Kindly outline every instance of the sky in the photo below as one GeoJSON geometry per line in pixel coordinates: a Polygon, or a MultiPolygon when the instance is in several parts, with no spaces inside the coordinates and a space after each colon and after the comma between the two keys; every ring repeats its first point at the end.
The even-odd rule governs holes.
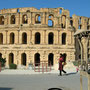
{"type": "Polygon", "coordinates": [[[5,9],[11,8],[15,8],[28,7],[34,7],[38,9],[43,8],[54,8],[63,7],[64,9],[68,9],[70,11],[70,15],[71,17],[74,13],[75,14],[79,16],[83,16],[88,17],[90,18],[90,0],[1,0],[0,5],[0,9],[6,8],[5,9]]]}

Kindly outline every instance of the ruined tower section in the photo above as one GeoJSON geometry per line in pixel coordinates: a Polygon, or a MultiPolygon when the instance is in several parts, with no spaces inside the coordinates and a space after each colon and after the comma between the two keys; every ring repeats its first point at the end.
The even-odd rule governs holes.
{"type": "Polygon", "coordinates": [[[31,7],[27,8],[22,8],[4,9],[0,10],[0,57],[6,58],[6,66],[7,66],[12,63],[14,63],[18,65],[18,68],[22,67],[22,66],[26,68],[31,63],[36,65],[42,61],[47,61],[48,63],[48,67],[51,63],[52,66],[55,66],[57,63],[57,59],[59,58],[59,54],[61,53],[65,55],[65,58],[67,62],[70,60],[72,61],[75,60],[75,47],[74,32],[79,29],[78,28],[80,25],[80,28],[85,29],[90,29],[90,19],[85,17],[81,17],[74,15],[71,18],[69,12],[69,11],[65,9],[60,7],[58,8],[40,8],[39,10],[35,8],[31,7]]]}

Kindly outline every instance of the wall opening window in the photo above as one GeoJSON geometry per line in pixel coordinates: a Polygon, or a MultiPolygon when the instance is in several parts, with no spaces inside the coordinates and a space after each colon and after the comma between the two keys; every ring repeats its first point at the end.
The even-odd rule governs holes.
{"type": "Polygon", "coordinates": [[[53,44],[54,40],[54,35],[51,31],[51,33],[49,33],[48,38],[48,44],[53,44]]]}
{"type": "Polygon", "coordinates": [[[87,27],[87,30],[89,30],[89,24],[87,27]]]}
{"type": "Polygon", "coordinates": [[[53,66],[53,61],[54,57],[53,53],[50,53],[48,56],[48,66],[51,66],[49,65],[53,66]]]}
{"type": "Polygon", "coordinates": [[[9,55],[9,64],[14,64],[14,55],[15,54],[11,53],[9,55]]]}
{"type": "Polygon", "coordinates": [[[36,53],[34,57],[34,60],[35,66],[39,66],[40,64],[40,54],[38,53],[36,53]]]}
{"type": "Polygon", "coordinates": [[[10,36],[10,44],[14,44],[14,41],[15,37],[14,33],[11,33],[10,36]]]}
{"type": "Polygon", "coordinates": [[[18,14],[20,11],[18,8],[17,10],[18,14]]]}
{"type": "Polygon", "coordinates": [[[35,22],[36,24],[40,24],[41,22],[41,17],[38,13],[35,17],[35,22]]]}
{"type": "Polygon", "coordinates": [[[73,26],[73,20],[70,20],[70,25],[73,26]]]}
{"type": "Polygon", "coordinates": [[[62,20],[62,26],[61,24],[62,28],[66,28],[66,16],[64,15],[63,14],[62,18],[61,22],[62,20]]]}
{"type": "Polygon", "coordinates": [[[29,23],[28,22],[28,17],[25,13],[25,15],[23,15],[22,19],[22,23],[25,24],[29,23]]]}
{"type": "Polygon", "coordinates": [[[79,24],[81,24],[81,16],[79,19],[79,24]]]}
{"type": "Polygon", "coordinates": [[[28,34],[24,33],[22,35],[22,44],[27,44],[27,35],[28,34]]]}
{"type": "Polygon", "coordinates": [[[62,13],[62,9],[60,9],[59,11],[60,15],[62,13]]]}
{"type": "Polygon", "coordinates": [[[0,25],[4,25],[4,16],[0,16],[0,25]]]}
{"type": "Polygon", "coordinates": [[[82,27],[82,25],[80,25],[79,24],[78,29],[81,29],[82,27]]]}
{"type": "Polygon", "coordinates": [[[21,64],[25,66],[26,66],[26,64],[27,58],[25,53],[22,53],[21,56],[21,64]]]}
{"type": "Polygon", "coordinates": [[[52,20],[48,20],[48,25],[49,27],[53,27],[53,21],[52,20]]]}
{"type": "Polygon", "coordinates": [[[0,44],[3,44],[3,35],[4,34],[0,33],[0,44]]]}
{"type": "Polygon", "coordinates": [[[38,32],[36,33],[35,34],[35,44],[40,44],[40,33],[38,32]]]}
{"type": "Polygon", "coordinates": [[[66,33],[63,33],[62,36],[62,45],[65,45],[66,43],[66,33]]]}
{"type": "Polygon", "coordinates": [[[15,15],[12,15],[11,18],[11,24],[15,24],[15,15]]]}

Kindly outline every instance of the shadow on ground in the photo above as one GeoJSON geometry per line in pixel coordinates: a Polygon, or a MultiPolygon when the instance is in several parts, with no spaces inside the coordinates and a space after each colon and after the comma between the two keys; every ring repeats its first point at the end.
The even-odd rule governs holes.
{"type": "Polygon", "coordinates": [[[49,88],[51,89],[47,89],[50,90],[63,90],[59,88],[49,88]]]}
{"type": "Polygon", "coordinates": [[[77,74],[77,72],[74,72],[65,74],[66,75],[70,75],[77,74]]]}
{"type": "Polygon", "coordinates": [[[6,88],[0,87],[0,90],[12,90],[14,88],[6,88]]]}

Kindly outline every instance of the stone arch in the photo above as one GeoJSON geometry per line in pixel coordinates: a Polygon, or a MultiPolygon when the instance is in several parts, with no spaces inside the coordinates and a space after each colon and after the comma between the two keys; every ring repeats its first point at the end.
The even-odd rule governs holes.
{"type": "Polygon", "coordinates": [[[22,44],[27,44],[27,33],[23,32],[25,33],[22,33],[22,44]]]}
{"type": "Polygon", "coordinates": [[[26,53],[22,53],[21,56],[21,65],[27,66],[26,65],[27,58],[26,53]]]}
{"type": "Polygon", "coordinates": [[[22,18],[22,22],[23,24],[27,24],[28,22],[28,17],[25,13],[22,18]]]}
{"type": "Polygon", "coordinates": [[[4,16],[0,16],[0,25],[4,25],[4,16]]]}
{"type": "Polygon", "coordinates": [[[35,44],[40,44],[40,42],[41,36],[39,32],[38,32],[36,33],[35,34],[35,44]]]}
{"type": "Polygon", "coordinates": [[[41,18],[40,14],[36,14],[35,17],[35,23],[37,24],[41,23],[41,18]]]}
{"type": "Polygon", "coordinates": [[[15,42],[15,37],[14,33],[10,33],[10,44],[14,44],[15,42]]]}
{"type": "Polygon", "coordinates": [[[70,20],[70,25],[73,26],[73,20],[70,20]]]}
{"type": "Polygon", "coordinates": [[[66,43],[66,33],[62,33],[62,45],[65,45],[66,43]]]}
{"type": "Polygon", "coordinates": [[[53,19],[54,18],[53,14],[50,14],[49,17],[49,19],[53,19]]]}
{"type": "Polygon", "coordinates": [[[62,22],[61,20],[62,24],[62,26],[61,24],[62,28],[66,28],[66,15],[62,15],[62,22]]]}
{"type": "Polygon", "coordinates": [[[54,42],[54,35],[51,31],[48,35],[48,44],[53,44],[54,42]]]}
{"type": "Polygon", "coordinates": [[[2,53],[0,53],[0,58],[2,58],[2,53]]]}
{"type": "Polygon", "coordinates": [[[15,24],[15,15],[12,15],[11,18],[11,22],[9,23],[14,24],[15,24]]]}
{"type": "Polygon", "coordinates": [[[15,54],[11,53],[9,55],[9,64],[14,64],[14,55],[15,54]]]}
{"type": "Polygon", "coordinates": [[[38,53],[37,52],[34,56],[34,60],[35,66],[39,66],[40,64],[40,54],[38,53]]]}
{"type": "Polygon", "coordinates": [[[54,60],[54,54],[53,53],[49,53],[48,58],[48,66],[51,66],[49,65],[53,66],[54,60]]]}
{"type": "Polygon", "coordinates": [[[53,20],[49,19],[48,21],[48,25],[49,27],[53,27],[53,20]]]}
{"type": "Polygon", "coordinates": [[[3,35],[4,34],[0,33],[0,44],[3,44],[3,35]]]}

